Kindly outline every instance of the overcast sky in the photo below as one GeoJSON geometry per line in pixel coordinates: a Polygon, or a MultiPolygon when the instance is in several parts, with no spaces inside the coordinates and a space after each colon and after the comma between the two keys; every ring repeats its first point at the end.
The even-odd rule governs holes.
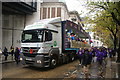
{"type": "Polygon", "coordinates": [[[77,13],[82,13],[81,17],[84,17],[85,15],[88,11],[84,5],[85,5],[86,1],[84,0],[65,0],[69,11],[74,11],[75,10],[79,12],[77,13]]]}

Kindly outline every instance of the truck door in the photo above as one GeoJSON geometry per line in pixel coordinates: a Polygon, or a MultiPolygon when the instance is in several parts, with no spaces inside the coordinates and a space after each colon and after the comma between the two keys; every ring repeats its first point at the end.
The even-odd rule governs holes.
{"type": "Polygon", "coordinates": [[[45,30],[45,35],[44,39],[45,45],[45,52],[49,52],[49,51],[53,45],[53,36],[51,31],[47,30],[45,30]]]}

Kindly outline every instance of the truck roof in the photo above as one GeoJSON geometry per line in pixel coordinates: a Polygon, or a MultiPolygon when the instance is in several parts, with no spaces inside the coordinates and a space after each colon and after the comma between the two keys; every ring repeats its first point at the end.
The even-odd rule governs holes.
{"type": "Polygon", "coordinates": [[[26,26],[24,30],[28,30],[37,29],[48,28],[48,26],[46,25],[51,24],[56,24],[61,22],[61,18],[60,17],[56,17],[56,18],[45,19],[41,20],[38,21],[33,23],[33,24],[26,26]]]}

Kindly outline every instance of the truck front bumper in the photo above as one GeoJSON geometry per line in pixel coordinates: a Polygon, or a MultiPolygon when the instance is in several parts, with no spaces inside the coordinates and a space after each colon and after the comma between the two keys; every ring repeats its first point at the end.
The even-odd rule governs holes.
{"type": "MultiPolygon", "coordinates": [[[[21,63],[24,65],[26,65],[38,67],[46,67],[45,59],[44,55],[36,55],[36,57],[27,57],[23,55],[21,55],[20,58],[21,63]]],[[[49,65],[49,64],[50,63],[46,64],[49,65]]],[[[49,66],[48,65],[48,67],[49,67],[49,66]]]]}

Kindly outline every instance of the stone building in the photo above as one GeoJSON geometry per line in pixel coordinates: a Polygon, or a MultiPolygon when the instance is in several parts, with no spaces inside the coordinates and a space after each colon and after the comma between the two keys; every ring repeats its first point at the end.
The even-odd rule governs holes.
{"type": "Polygon", "coordinates": [[[1,18],[2,20],[2,24],[0,28],[0,48],[2,48],[2,49],[6,46],[9,50],[11,45],[12,46],[13,45],[15,47],[20,47],[21,39],[21,34],[25,26],[34,22],[35,21],[41,19],[37,17],[41,15],[39,15],[40,13],[40,3],[37,3],[36,0],[34,0],[31,2],[24,2],[21,0],[18,1],[20,2],[1,2],[2,12],[1,18]]]}
{"type": "Polygon", "coordinates": [[[41,3],[41,7],[40,11],[41,9],[40,14],[40,19],[45,19],[50,18],[61,17],[62,20],[67,20],[69,17],[69,12],[67,7],[65,3],[61,2],[55,2],[51,1],[53,2],[46,2],[48,1],[41,3]]]}

